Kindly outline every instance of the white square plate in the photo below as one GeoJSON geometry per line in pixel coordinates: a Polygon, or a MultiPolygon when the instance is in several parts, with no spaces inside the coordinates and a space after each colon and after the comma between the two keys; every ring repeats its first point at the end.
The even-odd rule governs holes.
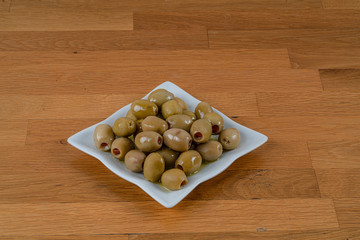
{"type": "MultiPolygon", "coordinates": [[[[238,124],[214,108],[214,111],[222,116],[224,120],[224,128],[234,128],[238,129],[241,135],[241,141],[239,147],[231,151],[224,152],[222,156],[216,161],[204,166],[198,173],[188,177],[188,183],[183,189],[176,191],[167,191],[162,188],[161,185],[152,183],[144,179],[143,174],[139,173],[134,173],[128,170],[123,162],[115,158],[108,152],[102,152],[96,149],[93,140],[93,133],[96,125],[104,123],[109,124],[111,127],[117,118],[125,116],[130,108],[130,104],[128,104],[104,120],[75,134],[68,139],[69,143],[80,150],[98,159],[108,168],[113,172],[122,178],[136,185],[165,207],[170,208],[174,206],[189,194],[196,186],[205,181],[218,175],[231,165],[235,160],[259,147],[267,141],[267,136],[238,124]]],[[[161,88],[171,92],[177,97],[182,98],[187,104],[189,109],[193,111],[200,101],[192,96],[176,85],[170,82],[164,82],[153,90],[161,88]]],[[[147,98],[148,94],[143,99],[147,98]]]]}

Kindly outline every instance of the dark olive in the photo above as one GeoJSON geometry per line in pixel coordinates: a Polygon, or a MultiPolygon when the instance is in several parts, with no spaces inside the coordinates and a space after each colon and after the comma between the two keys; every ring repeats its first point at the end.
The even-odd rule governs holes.
{"type": "Polygon", "coordinates": [[[164,89],[158,89],[150,93],[149,97],[148,95],[148,100],[154,103],[159,107],[161,107],[162,104],[170,100],[174,99],[174,95],[170,92],[164,89]]]}
{"type": "Polygon", "coordinates": [[[162,134],[168,129],[168,125],[166,121],[155,116],[147,116],[142,122],[142,130],[145,131],[154,131],[160,133],[158,134],[162,134]]]}
{"type": "Polygon", "coordinates": [[[188,132],[190,131],[190,128],[193,122],[193,121],[190,116],[186,115],[185,115],[179,114],[181,115],[173,115],[167,118],[167,122],[169,123],[170,128],[178,128],[183,129],[188,132]]]}
{"type": "Polygon", "coordinates": [[[114,140],[111,146],[111,152],[114,157],[122,160],[125,156],[130,150],[134,149],[134,144],[130,139],[123,137],[121,137],[114,140]]]}
{"type": "Polygon", "coordinates": [[[165,132],[163,136],[165,145],[174,150],[180,152],[187,151],[191,145],[192,141],[191,135],[189,133],[182,129],[175,128],[171,128],[165,132]]]}
{"type": "Polygon", "coordinates": [[[143,168],[143,164],[146,157],[146,155],[142,152],[138,150],[132,150],[128,152],[127,153],[125,156],[125,164],[128,169],[134,172],[142,172],[143,168]]]}
{"type": "Polygon", "coordinates": [[[165,162],[165,166],[168,170],[168,168],[173,168],[175,166],[175,162],[179,155],[179,153],[167,147],[164,147],[157,151],[156,152],[158,153],[163,157],[165,162]]]}
{"type": "Polygon", "coordinates": [[[219,140],[222,145],[224,149],[229,150],[235,149],[239,144],[241,139],[241,136],[239,132],[236,128],[227,128],[222,131],[219,136],[219,140]]]}
{"type": "Polygon", "coordinates": [[[131,110],[134,116],[138,119],[143,119],[147,117],[148,116],[156,116],[158,112],[158,108],[156,104],[147,100],[140,99],[142,100],[135,100],[131,105],[131,110]]]}
{"type": "Polygon", "coordinates": [[[223,148],[220,142],[213,140],[211,140],[203,144],[200,144],[196,149],[200,154],[201,155],[203,160],[210,161],[214,161],[218,159],[221,155],[223,151],[223,148]]]}
{"type": "Polygon", "coordinates": [[[171,100],[164,103],[161,108],[161,112],[164,118],[166,119],[172,115],[181,114],[183,110],[179,103],[175,100],[171,100]]]}
{"type": "Polygon", "coordinates": [[[190,131],[190,133],[194,141],[198,143],[203,143],[209,140],[211,136],[212,132],[212,127],[210,121],[206,119],[197,119],[192,125],[190,131]]]}
{"type": "Polygon", "coordinates": [[[144,152],[152,152],[157,150],[161,148],[163,142],[163,138],[159,133],[151,131],[144,131],[139,133],[138,133],[135,138],[135,144],[137,148],[144,152]]]}
{"type": "Polygon", "coordinates": [[[107,124],[100,124],[96,126],[93,137],[95,145],[98,149],[105,152],[105,151],[109,151],[111,147],[111,145],[115,138],[111,126],[110,126],[107,124]]]}
{"type": "Polygon", "coordinates": [[[223,130],[224,122],[223,118],[218,114],[214,112],[211,112],[204,115],[204,119],[207,119],[211,122],[212,126],[212,134],[218,134],[223,130]]]}
{"type": "Polygon", "coordinates": [[[197,151],[193,150],[189,150],[180,154],[179,158],[176,160],[175,164],[175,168],[177,168],[185,172],[186,175],[189,175],[193,173],[199,169],[201,165],[202,161],[202,157],[201,156],[197,151]]]}
{"type": "Polygon", "coordinates": [[[179,169],[173,168],[174,169],[170,169],[164,172],[161,177],[161,184],[170,190],[178,190],[188,183],[187,177],[183,171],[179,169]]]}
{"type": "Polygon", "coordinates": [[[143,168],[144,178],[152,182],[158,182],[165,169],[165,164],[164,160],[160,154],[158,153],[151,153],[146,157],[143,168]]]}
{"type": "Polygon", "coordinates": [[[182,114],[187,115],[191,117],[193,121],[197,120],[197,118],[194,112],[193,112],[189,110],[184,110],[182,114]]]}
{"type": "Polygon", "coordinates": [[[176,100],[182,108],[183,110],[187,110],[187,105],[181,98],[175,97],[174,100],[176,100]]]}
{"type": "Polygon", "coordinates": [[[115,122],[112,129],[116,136],[121,137],[126,137],[132,135],[136,130],[136,124],[132,119],[125,117],[119,117],[115,122]]]}
{"type": "Polygon", "coordinates": [[[195,110],[195,112],[197,119],[199,119],[203,118],[206,113],[213,112],[213,110],[209,103],[204,102],[200,102],[197,106],[195,110]]]}

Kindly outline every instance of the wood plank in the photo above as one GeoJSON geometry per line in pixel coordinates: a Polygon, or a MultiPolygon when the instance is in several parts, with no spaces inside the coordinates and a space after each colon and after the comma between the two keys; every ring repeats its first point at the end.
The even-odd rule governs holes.
{"type": "Polygon", "coordinates": [[[327,49],[338,48],[351,48],[360,47],[360,33],[359,29],[274,29],[270,30],[237,30],[233,31],[225,30],[208,30],[210,48],[256,48],[254,49],[263,48],[280,48],[278,47],[290,48],[294,47],[299,48],[324,48],[325,45],[327,49]]]}
{"type": "Polygon", "coordinates": [[[71,31],[67,31],[25,32],[21,31],[13,32],[0,32],[0,50],[5,51],[80,51],[86,50],[88,51],[111,50],[152,49],[208,49],[207,31],[203,31],[71,31]]]}
{"type": "Polygon", "coordinates": [[[333,92],[315,93],[306,92],[308,93],[257,93],[257,98],[259,110],[259,114],[262,116],[360,116],[360,94],[356,93],[348,93],[346,94],[333,92]]]}
{"type": "Polygon", "coordinates": [[[336,48],[332,49],[322,48],[289,48],[289,54],[293,69],[294,68],[322,69],[339,69],[356,68],[360,68],[360,48],[336,48]]]}
{"type": "Polygon", "coordinates": [[[11,12],[4,13],[0,15],[0,31],[72,31],[95,30],[133,30],[133,17],[132,12],[120,11],[117,9],[78,9],[70,8],[66,9],[56,8],[48,9],[50,8],[44,8],[39,5],[35,8],[29,8],[19,9],[11,7],[11,12]]]}
{"type": "Polygon", "coordinates": [[[312,164],[314,168],[350,168],[348,169],[356,168],[360,168],[360,163],[359,159],[360,153],[360,140],[356,141],[350,140],[352,141],[344,141],[310,142],[308,143],[312,164]]]}
{"type": "Polygon", "coordinates": [[[15,146],[19,147],[24,146],[27,133],[27,130],[28,124],[27,120],[0,120],[0,146],[15,146]]]}
{"type": "Polygon", "coordinates": [[[145,233],[165,233],[169,232],[180,233],[197,226],[198,232],[251,231],[260,228],[265,228],[269,230],[291,230],[320,229],[336,230],[338,226],[332,200],[324,199],[289,199],[285,200],[271,200],[215,201],[184,201],[172,209],[167,209],[154,202],[130,202],[120,204],[116,202],[82,203],[55,203],[33,204],[0,204],[0,222],[3,227],[2,235],[18,234],[23,235],[29,235],[34,233],[49,234],[92,234],[145,233]],[[141,228],[135,223],[141,221],[141,228]]]}
{"type": "Polygon", "coordinates": [[[281,92],[287,92],[322,91],[318,70],[298,69],[230,69],[226,71],[222,69],[211,69],[207,66],[203,66],[196,69],[175,69],[170,71],[166,69],[161,69],[157,71],[144,70],[132,70],[120,71],[116,69],[112,69],[108,71],[94,70],[81,71],[73,70],[62,71],[60,70],[44,70],[40,72],[35,70],[25,69],[23,71],[3,70],[0,79],[0,94],[17,94],[20,92],[23,94],[51,94],[55,95],[60,94],[118,94],[120,90],[113,85],[121,86],[121,91],[135,93],[146,94],[142,86],[150,82],[155,86],[169,80],[193,95],[198,98],[199,92],[217,92],[221,82],[221,89],[225,92],[238,92],[245,93],[262,91],[281,92]],[[8,84],[8,79],[11,79],[12,84],[8,84]]]}
{"type": "Polygon", "coordinates": [[[10,8],[11,0],[3,0],[1,1],[0,2],[0,13],[5,12],[9,12],[10,8]]]}
{"type": "MultiPolygon", "coordinates": [[[[338,220],[340,227],[344,229],[347,228],[352,228],[359,229],[360,225],[360,199],[358,198],[339,198],[334,200],[335,207],[338,220]]],[[[360,233],[359,231],[357,237],[360,237],[360,233]]]]}
{"type": "Polygon", "coordinates": [[[0,238],[3,240],[16,240],[20,239],[25,240],[128,240],[128,235],[120,234],[116,234],[112,235],[108,234],[94,235],[86,235],[88,234],[79,235],[75,234],[77,235],[35,235],[27,236],[21,235],[1,236],[0,234],[0,238]]]}
{"type": "Polygon", "coordinates": [[[334,0],[321,0],[322,2],[323,7],[326,9],[360,9],[360,2],[355,0],[340,0],[342,1],[334,0]]]}
{"type": "Polygon", "coordinates": [[[349,169],[338,168],[336,169],[316,169],[316,173],[322,197],[334,197],[339,198],[356,197],[360,197],[360,188],[357,186],[360,186],[360,177],[359,179],[360,170],[359,168],[349,169]]]}
{"type": "Polygon", "coordinates": [[[360,69],[320,69],[319,71],[321,79],[322,85],[325,91],[339,91],[356,92],[360,92],[360,69]]]}

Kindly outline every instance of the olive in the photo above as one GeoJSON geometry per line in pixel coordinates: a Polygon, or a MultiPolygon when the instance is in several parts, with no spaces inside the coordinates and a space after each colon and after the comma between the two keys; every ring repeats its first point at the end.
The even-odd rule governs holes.
{"type": "Polygon", "coordinates": [[[197,119],[199,119],[203,118],[206,113],[213,112],[213,110],[209,103],[204,102],[200,102],[197,106],[195,110],[195,112],[197,119]]]}
{"type": "Polygon", "coordinates": [[[138,119],[143,119],[147,117],[148,116],[156,116],[158,112],[158,108],[156,104],[147,100],[140,99],[142,100],[135,100],[131,105],[131,110],[134,116],[138,119]]]}
{"type": "Polygon", "coordinates": [[[161,107],[162,104],[170,100],[174,99],[174,95],[170,92],[164,89],[158,89],[150,93],[149,97],[148,95],[148,100],[154,103],[159,107],[161,107]]]}
{"type": "Polygon", "coordinates": [[[223,130],[224,122],[223,118],[218,114],[214,112],[209,112],[211,113],[207,113],[204,115],[204,119],[209,119],[212,125],[212,134],[218,134],[223,130]]]}
{"type": "Polygon", "coordinates": [[[179,169],[173,168],[174,169],[170,169],[164,172],[161,177],[161,181],[162,185],[171,190],[177,190],[182,189],[180,188],[188,183],[188,182],[187,178],[184,172],[179,169]]]}
{"type": "Polygon", "coordinates": [[[175,100],[171,100],[164,103],[161,108],[161,112],[164,118],[166,119],[172,115],[181,114],[183,110],[179,103],[175,100]]]}
{"type": "Polygon", "coordinates": [[[134,121],[138,120],[137,119],[133,113],[131,109],[127,112],[126,117],[127,117],[133,120],[134,121]]]}
{"type": "Polygon", "coordinates": [[[167,147],[164,147],[157,151],[156,152],[158,153],[163,157],[165,162],[165,166],[168,170],[168,168],[173,168],[175,166],[175,162],[179,155],[179,153],[167,147]]]}
{"type": "Polygon", "coordinates": [[[160,133],[158,134],[162,134],[168,129],[168,125],[166,121],[155,116],[147,116],[142,122],[142,130],[145,131],[154,131],[160,133]]]}
{"type": "Polygon", "coordinates": [[[212,127],[210,121],[206,119],[198,119],[200,120],[196,120],[192,125],[190,131],[190,133],[194,141],[198,143],[203,143],[209,140],[211,136],[212,132],[212,127]]]}
{"type": "Polygon", "coordinates": [[[197,120],[197,118],[194,112],[193,112],[189,110],[184,110],[182,114],[187,115],[191,117],[193,121],[197,120]]]}
{"type": "Polygon", "coordinates": [[[187,110],[187,105],[181,98],[175,97],[174,100],[176,100],[182,108],[183,110],[187,110]]]}
{"type": "Polygon", "coordinates": [[[183,129],[188,132],[190,131],[190,128],[193,122],[193,121],[190,116],[186,115],[173,115],[167,118],[167,122],[169,123],[169,127],[172,128],[178,128],[183,129]]]}
{"type": "Polygon", "coordinates": [[[115,138],[111,126],[110,126],[107,124],[100,124],[98,125],[97,125],[94,131],[94,136],[93,134],[94,142],[95,144],[98,149],[105,152],[110,150],[111,145],[115,138]]]}
{"type": "Polygon", "coordinates": [[[141,132],[143,132],[142,125],[142,123],[143,119],[140,119],[135,121],[136,123],[137,128],[135,133],[134,134],[135,136],[141,132]]]}
{"type": "Polygon", "coordinates": [[[241,138],[239,131],[235,128],[227,128],[222,131],[219,136],[219,140],[225,150],[230,150],[234,149],[239,145],[241,138]]]}
{"type": "Polygon", "coordinates": [[[132,119],[125,117],[119,117],[115,122],[112,129],[116,136],[121,137],[126,137],[132,135],[136,130],[136,124],[132,119]]]}
{"type": "Polygon", "coordinates": [[[163,138],[162,137],[159,133],[151,131],[145,131],[138,133],[135,138],[135,144],[137,148],[144,152],[152,152],[157,150],[161,148],[163,142],[163,138]]]}
{"type": "Polygon", "coordinates": [[[186,175],[189,175],[193,173],[199,169],[202,163],[202,158],[200,154],[196,151],[194,150],[190,150],[180,154],[179,158],[177,159],[175,163],[175,167],[185,172],[186,175]]]}
{"type": "Polygon", "coordinates": [[[122,160],[125,156],[130,150],[134,149],[134,143],[130,139],[123,137],[121,137],[114,140],[111,146],[111,152],[114,157],[122,160]]]}
{"type": "Polygon", "coordinates": [[[158,153],[150,153],[145,159],[145,160],[143,168],[144,178],[152,182],[157,182],[160,178],[165,169],[165,163],[163,157],[158,153]]]}
{"type": "Polygon", "coordinates": [[[128,169],[134,172],[142,172],[143,168],[143,164],[146,157],[146,155],[142,152],[138,150],[132,150],[128,152],[127,152],[125,156],[125,164],[128,169]]]}
{"type": "Polygon", "coordinates": [[[176,151],[182,152],[186,151],[190,148],[192,141],[191,135],[189,133],[182,129],[174,128],[172,128],[164,132],[163,138],[164,136],[164,142],[166,146],[176,151]]]}
{"type": "Polygon", "coordinates": [[[196,149],[200,154],[201,155],[203,160],[210,161],[214,161],[218,159],[221,155],[223,151],[223,148],[220,142],[213,140],[211,140],[203,144],[200,144],[196,149]]]}

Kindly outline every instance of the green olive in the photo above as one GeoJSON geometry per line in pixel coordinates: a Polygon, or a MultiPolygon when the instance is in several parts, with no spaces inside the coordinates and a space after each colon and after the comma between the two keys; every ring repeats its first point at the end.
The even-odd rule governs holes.
{"type": "Polygon", "coordinates": [[[191,117],[193,121],[197,120],[197,118],[194,112],[193,112],[189,110],[184,110],[182,114],[187,115],[191,117]]]}
{"type": "Polygon", "coordinates": [[[212,127],[210,121],[206,119],[198,119],[200,120],[196,120],[192,125],[190,131],[190,133],[194,141],[198,143],[203,143],[209,140],[211,136],[212,132],[212,127]]]}
{"type": "Polygon", "coordinates": [[[111,145],[115,138],[111,126],[110,126],[107,124],[100,124],[96,126],[93,137],[95,145],[98,149],[105,152],[110,150],[111,145]]]}
{"type": "Polygon", "coordinates": [[[218,159],[221,155],[223,151],[223,148],[220,142],[213,140],[211,140],[203,144],[200,144],[196,149],[200,154],[201,155],[203,160],[210,161],[214,161],[218,159]]]}
{"type": "Polygon", "coordinates": [[[175,97],[174,100],[176,100],[182,108],[183,110],[187,110],[187,108],[188,110],[187,105],[181,98],[175,97]]]}
{"type": "Polygon", "coordinates": [[[189,175],[193,173],[199,169],[202,163],[202,158],[200,154],[196,151],[194,150],[190,150],[180,154],[179,158],[177,159],[175,163],[175,167],[185,172],[186,175],[189,175]]]}
{"type": "Polygon", "coordinates": [[[204,119],[208,119],[211,122],[212,126],[212,134],[218,134],[223,130],[224,122],[223,118],[218,114],[214,112],[209,112],[211,113],[207,113],[204,115],[204,119]]]}
{"type": "Polygon", "coordinates": [[[164,132],[163,138],[164,136],[164,142],[166,146],[176,151],[183,152],[188,150],[192,143],[192,139],[190,134],[184,130],[176,128],[172,128],[164,132]]]}
{"type": "Polygon", "coordinates": [[[119,117],[115,122],[112,129],[116,136],[121,137],[126,137],[132,135],[136,130],[136,124],[132,119],[125,117],[119,117]]]}
{"type": "Polygon", "coordinates": [[[161,107],[162,104],[170,100],[174,99],[174,95],[170,92],[164,89],[157,89],[149,94],[148,99],[150,101],[154,103],[159,107],[161,107]]]}
{"type": "Polygon", "coordinates": [[[179,103],[175,100],[171,100],[166,102],[162,105],[161,110],[163,117],[166,119],[172,115],[181,114],[183,110],[179,103]]]}
{"type": "Polygon", "coordinates": [[[137,119],[133,113],[131,109],[127,112],[126,117],[127,117],[133,120],[134,121],[138,120],[137,119]]]}
{"type": "Polygon", "coordinates": [[[204,102],[200,102],[197,106],[195,110],[195,112],[197,119],[199,119],[203,118],[206,113],[213,112],[213,110],[209,103],[204,102]]]}
{"type": "Polygon", "coordinates": [[[222,131],[219,136],[219,140],[223,147],[223,149],[230,150],[234,149],[239,145],[241,138],[241,136],[239,132],[236,128],[227,128],[222,131]]]}
{"type": "Polygon", "coordinates": [[[164,160],[160,154],[158,153],[151,153],[146,157],[143,168],[144,178],[152,182],[158,182],[165,169],[165,164],[164,160]]]}
{"type": "Polygon", "coordinates": [[[135,144],[137,148],[144,152],[152,152],[157,150],[161,148],[163,142],[163,138],[159,133],[151,131],[143,131],[136,135],[135,140],[135,144]]]}
{"type": "Polygon", "coordinates": [[[168,125],[166,121],[155,116],[147,116],[142,122],[142,130],[145,131],[154,131],[160,133],[158,134],[162,134],[168,129],[168,125]]]}
{"type": "Polygon", "coordinates": [[[173,168],[174,169],[170,169],[164,172],[161,177],[161,181],[162,185],[171,190],[178,190],[182,187],[188,183],[187,177],[183,171],[179,169],[173,168]]]}
{"type": "Polygon", "coordinates": [[[111,146],[111,152],[114,157],[122,160],[125,156],[130,150],[134,149],[134,144],[130,139],[123,137],[121,137],[114,140],[111,146]]]}
{"type": "Polygon", "coordinates": [[[139,99],[141,100],[135,100],[131,105],[131,110],[134,116],[138,119],[143,119],[147,117],[148,116],[156,116],[158,112],[158,108],[156,104],[147,100],[139,99]]]}
{"type": "Polygon", "coordinates": [[[142,123],[143,119],[140,119],[135,121],[137,128],[135,133],[134,134],[135,136],[141,132],[143,132],[142,125],[142,123]]]}
{"type": "Polygon", "coordinates": [[[168,170],[168,168],[173,168],[175,166],[175,162],[179,155],[179,153],[167,147],[164,147],[157,151],[156,152],[158,153],[163,157],[165,162],[165,166],[168,170]]]}
{"type": "Polygon", "coordinates": [[[190,131],[190,128],[193,122],[193,121],[190,116],[186,115],[173,115],[167,118],[167,122],[169,123],[170,128],[178,128],[183,129],[188,132],[190,131]]]}
{"type": "Polygon", "coordinates": [[[128,169],[134,172],[142,172],[143,168],[143,164],[146,157],[146,155],[142,152],[138,150],[132,150],[128,152],[127,152],[125,156],[125,164],[128,169]]]}

